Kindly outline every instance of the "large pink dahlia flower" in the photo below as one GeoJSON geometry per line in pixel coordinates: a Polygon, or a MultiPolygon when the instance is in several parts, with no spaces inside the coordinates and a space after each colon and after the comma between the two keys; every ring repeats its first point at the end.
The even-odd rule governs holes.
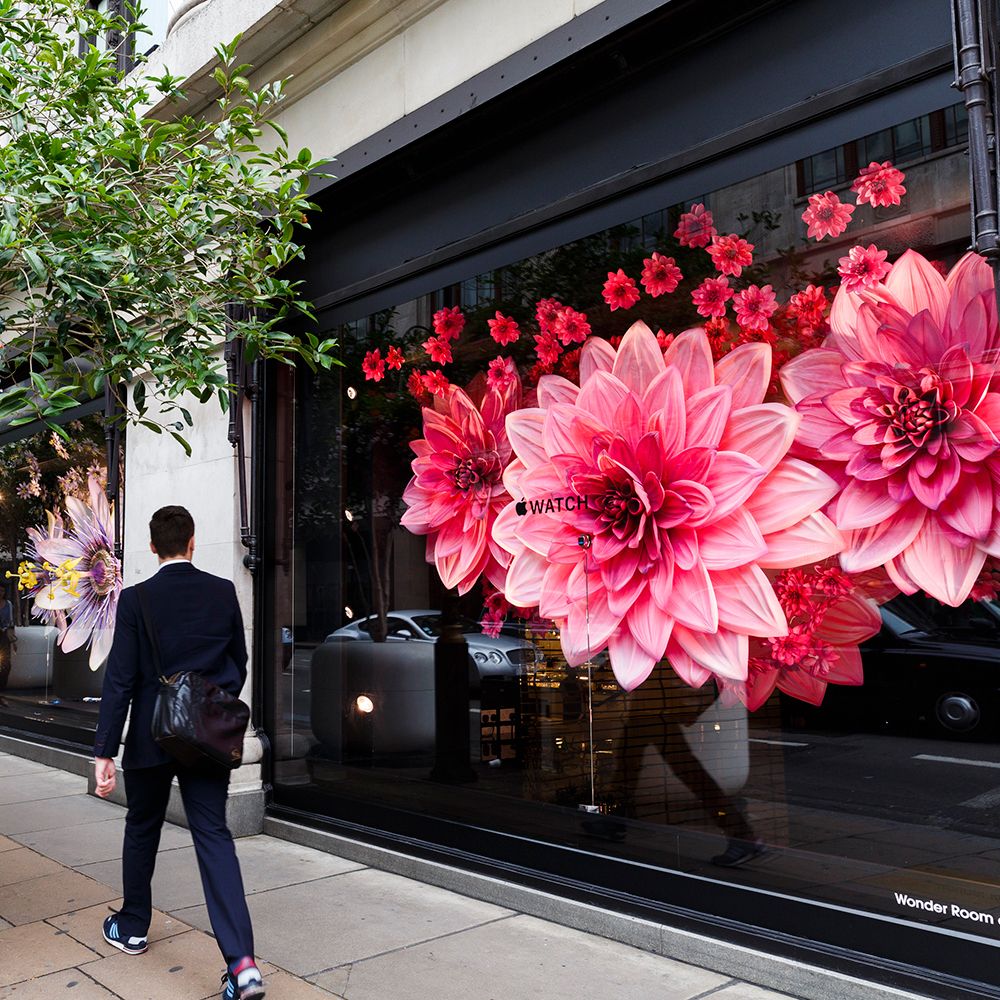
{"type": "Polygon", "coordinates": [[[1000,393],[990,390],[997,375],[998,329],[991,268],[977,255],[967,254],[944,279],[923,256],[907,250],[883,282],[853,293],[841,288],[831,310],[831,333],[821,348],[807,351],[781,369],[781,384],[803,419],[795,445],[807,457],[821,461],[843,487],[828,512],[848,540],[840,564],[851,574],[883,566],[896,584],[907,593],[920,589],[942,602],[957,607],[968,597],[988,555],[1000,555],[1000,450],[1000,393]]]}
{"type": "Polygon", "coordinates": [[[521,381],[515,377],[489,386],[484,378],[478,378],[467,392],[450,385],[434,399],[434,408],[423,408],[424,437],[410,444],[417,457],[412,462],[413,477],[402,495],[408,508],[400,523],[414,534],[427,535],[427,560],[434,564],[445,587],[456,587],[461,595],[469,591],[482,573],[495,585],[502,583],[509,556],[492,538],[492,526],[501,508],[510,500],[501,478],[512,453],[505,429],[505,417],[521,404],[521,381]]]}
{"type": "Polygon", "coordinates": [[[537,406],[510,414],[506,426],[515,455],[504,477],[512,499],[497,518],[493,537],[513,556],[503,589],[506,599],[515,606],[538,606],[541,615],[559,624],[564,655],[575,666],[607,647],[616,677],[627,690],[641,683],[665,654],[684,680],[697,685],[713,674],[739,682],[747,678],[749,636],[781,636],[789,627],[763,567],[782,568],[822,559],[840,550],[843,539],[819,509],[835,494],[837,484],[810,464],[786,457],[799,420],[790,406],[761,403],[770,378],[770,348],[763,343],[741,346],[714,365],[705,331],[699,328],[682,333],[663,354],[650,328],[638,322],[629,329],[616,352],[606,341],[591,337],[580,352],[580,387],[556,375],[540,379],[537,406]]]}

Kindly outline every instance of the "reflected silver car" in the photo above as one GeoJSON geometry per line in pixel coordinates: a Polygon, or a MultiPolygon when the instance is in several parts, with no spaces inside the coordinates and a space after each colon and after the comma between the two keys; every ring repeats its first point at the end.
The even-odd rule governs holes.
{"type": "MultiPolygon", "coordinates": [[[[502,634],[495,638],[483,634],[480,623],[461,617],[460,625],[472,656],[481,676],[494,675],[519,675],[532,668],[540,657],[540,653],[532,643],[502,634]]],[[[386,617],[386,642],[408,641],[433,642],[441,635],[442,615],[440,611],[427,609],[391,610],[386,617]]],[[[377,620],[377,616],[367,616],[337,630],[327,635],[326,642],[348,639],[371,641],[371,630],[377,620]]]]}

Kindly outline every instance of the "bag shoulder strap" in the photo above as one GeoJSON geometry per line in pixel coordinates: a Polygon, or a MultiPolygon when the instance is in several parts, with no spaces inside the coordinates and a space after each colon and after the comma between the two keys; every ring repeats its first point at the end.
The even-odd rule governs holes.
{"type": "Polygon", "coordinates": [[[140,583],[135,588],[146,633],[151,646],[154,669],[161,681],[166,682],[162,668],[160,648],[150,615],[149,606],[144,583],[140,583]]]}

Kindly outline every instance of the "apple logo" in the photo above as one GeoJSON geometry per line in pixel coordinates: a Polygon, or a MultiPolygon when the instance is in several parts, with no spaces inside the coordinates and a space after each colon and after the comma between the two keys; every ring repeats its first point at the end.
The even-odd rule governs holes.
{"type": "Polygon", "coordinates": [[[523,498],[515,503],[515,511],[518,516],[525,516],[527,513],[527,506],[526,502],[523,498]]]}

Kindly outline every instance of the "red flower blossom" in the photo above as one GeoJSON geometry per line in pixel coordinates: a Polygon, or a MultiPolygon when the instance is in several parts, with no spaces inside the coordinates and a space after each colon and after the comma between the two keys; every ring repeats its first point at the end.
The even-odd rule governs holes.
{"type": "Polygon", "coordinates": [[[823,325],[825,312],[828,305],[828,301],[823,287],[810,284],[803,290],[794,294],[790,297],[787,310],[789,317],[795,320],[798,327],[811,331],[823,325]]]}
{"type": "Polygon", "coordinates": [[[563,310],[562,304],[557,300],[553,298],[545,298],[538,301],[536,305],[536,318],[542,332],[553,332],[553,329],[563,310]]]}
{"type": "Polygon", "coordinates": [[[500,391],[516,383],[518,379],[516,367],[512,359],[499,356],[490,362],[488,367],[487,382],[491,387],[500,391]]]}
{"type": "Polygon", "coordinates": [[[426,390],[433,395],[443,396],[450,386],[450,382],[440,369],[434,371],[430,371],[423,375],[423,383],[426,390]]]}
{"type": "Polygon", "coordinates": [[[396,370],[400,370],[405,359],[401,350],[394,346],[390,346],[387,352],[386,363],[389,369],[396,370]]]}
{"type": "Polygon", "coordinates": [[[899,205],[906,190],[902,183],[905,177],[904,173],[893,166],[890,161],[878,162],[872,161],[868,167],[862,169],[852,185],[852,191],[857,192],[857,204],[869,203],[873,206],[892,206],[899,205]]]}
{"type": "Polygon", "coordinates": [[[717,237],[707,251],[711,257],[715,267],[720,273],[736,277],[741,275],[743,267],[750,266],[752,262],[752,253],[754,245],[734,234],[717,237]]]}
{"type": "Polygon", "coordinates": [[[548,329],[542,327],[543,332],[554,334],[565,345],[572,343],[583,343],[591,334],[591,327],[587,320],[586,314],[567,306],[560,309],[554,324],[548,329]]]}
{"type": "Polygon", "coordinates": [[[748,288],[736,294],[733,301],[735,309],[736,319],[740,327],[746,330],[765,331],[769,328],[770,318],[777,309],[776,298],[771,285],[759,286],[751,284],[748,288]]]}
{"type": "Polygon", "coordinates": [[[705,317],[721,317],[725,315],[727,301],[734,295],[733,291],[729,286],[727,277],[707,278],[692,292],[692,300],[697,309],[698,314],[705,317]]]}
{"type": "Polygon", "coordinates": [[[848,256],[840,258],[838,271],[842,280],[842,287],[849,292],[868,287],[881,282],[889,273],[892,267],[886,261],[888,253],[877,248],[873,243],[866,248],[857,245],[851,248],[848,256]]]}
{"type": "Polygon", "coordinates": [[[465,318],[458,306],[440,309],[433,315],[433,325],[435,333],[441,338],[447,341],[457,339],[463,330],[465,323],[465,318]]]}
{"type": "Polygon", "coordinates": [[[671,293],[676,289],[683,276],[673,257],[665,257],[655,251],[651,257],[644,260],[644,268],[641,275],[641,282],[647,293],[654,297],[671,293]]]}
{"type": "Polygon", "coordinates": [[[666,351],[675,339],[673,334],[667,334],[661,329],[657,330],[656,338],[657,344],[661,351],[666,351]]]}
{"type": "Polygon", "coordinates": [[[571,381],[576,382],[579,380],[579,365],[581,352],[581,348],[577,348],[566,352],[561,359],[559,368],[560,374],[571,381]]]}
{"type": "Polygon", "coordinates": [[[681,215],[678,227],[674,234],[680,245],[696,248],[707,246],[717,234],[713,221],[712,213],[706,209],[702,203],[692,204],[690,211],[681,215]]]}
{"type": "Polygon", "coordinates": [[[540,361],[535,363],[529,371],[527,378],[528,383],[532,385],[536,385],[542,376],[551,374],[553,369],[553,365],[544,363],[540,361]]]}
{"type": "Polygon", "coordinates": [[[854,206],[842,203],[837,195],[830,190],[820,194],[810,195],[807,209],[803,212],[802,219],[808,225],[807,236],[818,241],[828,236],[838,237],[847,227],[855,210],[854,206]]]}
{"type": "Polygon", "coordinates": [[[490,333],[494,340],[501,346],[511,344],[519,339],[520,332],[518,324],[512,317],[506,317],[498,310],[494,318],[487,321],[490,329],[490,333]]]}
{"type": "Polygon", "coordinates": [[[534,336],[536,347],[536,355],[541,363],[549,367],[553,366],[558,360],[562,349],[558,341],[552,333],[541,333],[534,336]]]}
{"type": "Polygon", "coordinates": [[[423,406],[430,401],[430,396],[425,385],[423,375],[418,369],[411,372],[407,382],[407,388],[413,398],[423,406]]]}
{"type": "Polygon", "coordinates": [[[612,312],[620,308],[626,309],[630,308],[641,298],[635,280],[625,274],[621,268],[616,272],[608,272],[608,280],[604,283],[602,295],[612,312]]]}
{"type": "Polygon", "coordinates": [[[704,328],[713,357],[714,362],[718,360],[732,349],[733,343],[732,333],[728,321],[724,318],[712,318],[705,323],[704,328]]]}
{"type": "Polygon", "coordinates": [[[453,359],[451,347],[447,339],[443,337],[431,337],[421,345],[435,364],[446,364],[451,363],[453,359]]]}
{"type": "Polygon", "coordinates": [[[385,373],[385,362],[381,357],[379,349],[367,352],[362,363],[362,369],[365,375],[365,380],[381,381],[385,373]]]}

